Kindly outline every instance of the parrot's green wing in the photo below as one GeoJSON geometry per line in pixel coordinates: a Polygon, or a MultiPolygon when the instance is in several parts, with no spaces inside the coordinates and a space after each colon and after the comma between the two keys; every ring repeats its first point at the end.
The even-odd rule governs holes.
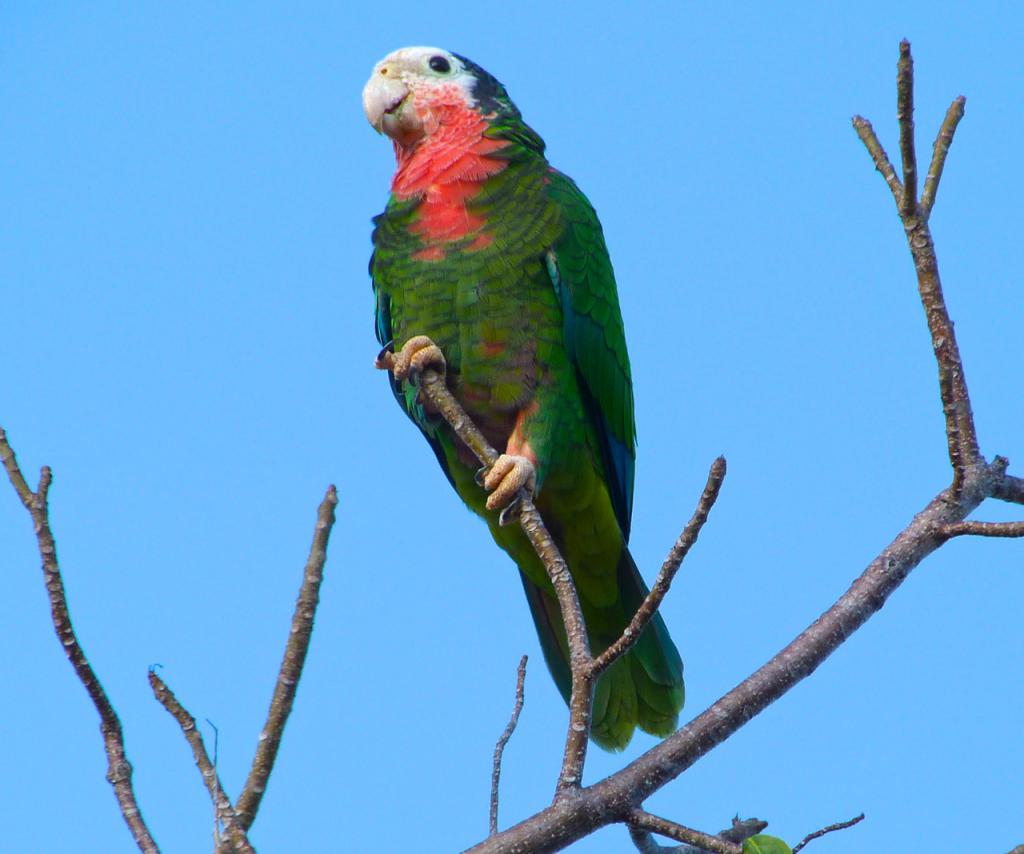
{"type": "MultiPolygon", "coordinates": [[[[547,186],[549,199],[561,208],[563,226],[560,235],[545,256],[546,267],[562,308],[564,347],[576,370],[586,412],[599,442],[605,482],[624,541],[616,572],[620,600],[615,618],[593,610],[587,617],[592,643],[597,652],[618,635],[645,598],[648,590],[627,549],[633,500],[636,437],[631,374],[613,270],[599,221],[591,204],[571,179],[552,169],[547,186]]],[[[664,736],[673,731],[684,697],[682,663],[660,614],[656,614],[627,658],[615,664],[595,691],[594,738],[607,747],[620,748],[627,742],[635,722],[649,732],[664,736]],[[635,708],[615,704],[635,693],[635,708]]],[[[540,595],[523,579],[547,661],[563,694],[569,698],[568,659],[563,632],[549,628],[555,623],[550,596],[540,595]]],[[[573,573],[584,599],[587,577],[573,573]]]]}
{"type": "Polygon", "coordinates": [[[632,509],[635,461],[635,428],[632,383],[624,332],[613,273],[600,224],[591,204],[570,178],[552,169],[549,175],[548,196],[563,210],[563,232],[544,259],[562,307],[565,348],[577,371],[587,410],[598,435],[609,491],[624,539],[628,542],[632,509]]]}

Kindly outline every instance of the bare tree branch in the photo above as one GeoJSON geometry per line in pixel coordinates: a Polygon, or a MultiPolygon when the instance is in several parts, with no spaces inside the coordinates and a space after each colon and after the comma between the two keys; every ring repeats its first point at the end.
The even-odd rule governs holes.
{"type": "Polygon", "coordinates": [[[506,746],[516,728],[524,703],[524,687],[528,655],[523,655],[517,669],[517,675],[514,708],[509,721],[496,744],[493,756],[490,802],[489,822],[490,834],[494,836],[498,831],[498,811],[500,778],[503,753],[506,746]]]}
{"type": "Polygon", "coordinates": [[[716,501],[726,473],[726,459],[720,455],[712,464],[704,490],[694,513],[670,551],[649,593],[620,637],[595,659],[592,668],[594,676],[598,675],[626,652],[638,639],[643,630],[656,613],[669,589],[674,577],[686,555],[695,542],[716,501]]]}
{"type": "MultiPolygon", "coordinates": [[[[224,792],[193,719],[154,670],[150,670],[149,680],[155,695],[182,728],[212,798],[217,815],[224,823],[228,838],[222,841],[222,849],[248,854],[254,850],[244,832],[252,823],[274,762],[308,648],[337,497],[332,485],[320,506],[314,538],[292,624],[292,628],[270,709],[243,796],[246,813],[236,812],[224,792]]],[[[38,490],[33,492],[23,476],[4,431],[0,427],[0,456],[13,487],[33,519],[55,628],[63,649],[98,711],[108,762],[107,780],[112,784],[123,816],[141,852],[157,854],[159,850],[143,820],[131,785],[132,769],[126,757],[120,721],[78,641],[71,622],[48,516],[48,491],[53,477],[48,467],[43,467],[38,490]]]]}
{"type": "Polygon", "coordinates": [[[100,716],[101,732],[108,761],[107,780],[112,786],[122,814],[139,849],[147,854],[156,854],[159,850],[144,821],[132,786],[132,767],[126,756],[122,727],[117,714],[81,646],[73,628],[58,560],[55,541],[49,524],[48,491],[52,481],[52,473],[49,467],[43,466],[37,491],[33,492],[25,480],[4,430],[0,427],[0,456],[11,483],[32,518],[41,559],[44,579],[50,602],[52,621],[62,648],[100,716]]]}
{"type": "Polygon", "coordinates": [[[233,849],[240,854],[255,854],[255,850],[250,843],[230,801],[224,791],[213,764],[208,756],[202,736],[197,727],[194,717],[187,711],[155,670],[151,668],[148,674],[149,682],[156,698],[164,707],[179,725],[192,750],[195,761],[212,800],[216,817],[223,823],[233,849]]]}
{"type": "MultiPolygon", "coordinates": [[[[713,854],[742,854],[742,844],[724,840],[720,837],[711,835],[659,817],[638,808],[630,812],[628,819],[631,837],[641,852],[652,851],[649,843],[653,843],[646,834],[655,833],[682,843],[690,850],[709,852],[713,854]]],[[[687,850],[687,848],[677,847],[671,850],[678,852],[687,850]]],[[[664,848],[654,843],[654,852],[664,848]]]]}
{"type": "Polygon", "coordinates": [[[793,854],[796,854],[810,842],[829,833],[849,828],[861,822],[865,817],[864,813],[861,814],[850,820],[833,824],[809,834],[799,843],[792,850],[793,854]]]}
{"type": "Polygon", "coordinates": [[[248,779],[235,807],[239,822],[245,830],[251,827],[265,790],[268,779],[273,767],[286,723],[292,707],[310,642],[323,574],[329,537],[335,520],[335,510],[338,500],[335,487],[330,485],[319,507],[312,543],[290,628],[290,633],[265,724],[261,733],[248,779]]]}

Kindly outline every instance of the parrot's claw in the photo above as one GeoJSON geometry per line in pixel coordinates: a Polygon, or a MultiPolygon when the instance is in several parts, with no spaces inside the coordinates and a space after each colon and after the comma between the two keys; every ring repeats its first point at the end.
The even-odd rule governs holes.
{"type": "Polygon", "coordinates": [[[522,501],[521,496],[517,494],[508,505],[505,506],[499,513],[498,523],[501,528],[515,523],[518,519],[522,501]]]}
{"type": "Polygon", "coordinates": [[[390,370],[393,359],[393,338],[384,345],[375,358],[374,365],[378,370],[390,370]]]}
{"type": "Polygon", "coordinates": [[[482,466],[474,473],[474,480],[477,485],[482,488],[484,487],[485,478],[489,470],[489,466],[482,466]]]}
{"type": "Polygon", "coordinates": [[[401,381],[418,375],[428,369],[433,369],[444,376],[446,369],[445,357],[439,347],[427,336],[419,335],[409,339],[397,354],[391,353],[385,348],[375,364],[379,369],[390,370],[396,380],[401,381]]]}
{"type": "Polygon", "coordinates": [[[502,517],[499,521],[503,524],[510,520],[505,518],[508,511],[515,512],[514,505],[518,505],[520,490],[525,490],[527,496],[532,497],[536,483],[536,472],[534,464],[529,458],[519,455],[501,454],[483,478],[483,488],[491,493],[487,499],[486,506],[489,511],[503,508],[502,517]]]}

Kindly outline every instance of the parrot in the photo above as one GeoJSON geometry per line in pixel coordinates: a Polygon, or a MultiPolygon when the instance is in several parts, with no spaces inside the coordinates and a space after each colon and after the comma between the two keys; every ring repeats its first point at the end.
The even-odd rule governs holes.
{"type": "MultiPolygon", "coordinates": [[[[598,655],[620,636],[649,591],[627,547],[632,513],[636,441],[631,372],[613,269],[596,211],[573,181],[547,163],[544,141],[525,121],[501,82],[465,56],[432,47],[405,47],[377,62],[363,91],[364,114],[373,128],[391,139],[397,164],[384,212],[374,218],[369,268],[375,304],[375,332],[382,349],[377,366],[388,369],[393,396],[424,436],[461,501],[485,520],[495,541],[517,565],[545,661],[564,700],[571,698],[571,670],[565,629],[549,575],[519,525],[506,524],[521,489],[530,495],[566,562],[577,589],[592,654],[598,655]],[[501,456],[485,470],[448,424],[421,399],[415,375],[428,367],[443,367],[447,387],[501,456]]],[[[684,700],[683,663],[660,614],[655,614],[631,649],[600,676],[594,688],[591,740],[608,751],[625,749],[637,728],[661,738],[675,731],[684,700]]]]}

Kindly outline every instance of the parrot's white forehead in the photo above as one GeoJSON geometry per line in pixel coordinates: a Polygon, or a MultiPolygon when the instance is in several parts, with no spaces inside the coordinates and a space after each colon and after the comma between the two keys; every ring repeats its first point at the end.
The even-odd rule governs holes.
{"type": "Polygon", "coordinates": [[[382,69],[387,68],[391,74],[396,73],[407,84],[415,83],[433,85],[454,83],[462,89],[468,105],[475,105],[473,90],[475,83],[475,76],[467,70],[463,62],[451,52],[442,48],[427,46],[411,46],[398,49],[390,53],[374,66],[374,75],[380,74],[382,69]],[[443,58],[448,64],[451,70],[440,73],[431,67],[431,60],[437,57],[443,58]]]}
{"type": "Polygon", "coordinates": [[[414,67],[420,67],[428,63],[430,58],[434,56],[443,56],[454,66],[462,68],[462,64],[453,54],[442,48],[427,46],[411,46],[398,49],[389,54],[376,65],[379,67],[386,63],[395,63],[403,66],[414,67]]]}

